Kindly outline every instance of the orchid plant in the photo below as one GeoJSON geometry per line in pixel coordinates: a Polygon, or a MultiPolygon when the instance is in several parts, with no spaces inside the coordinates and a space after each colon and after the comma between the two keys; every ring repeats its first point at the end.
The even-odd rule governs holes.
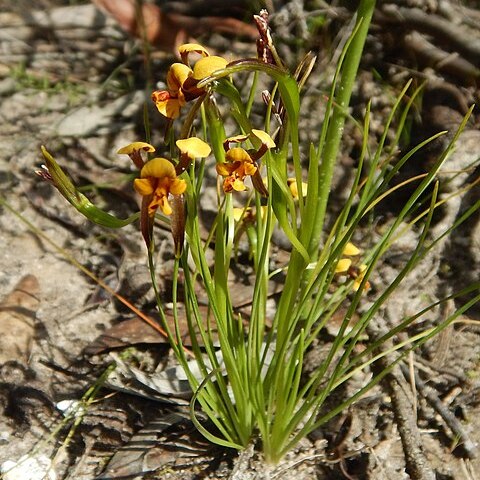
{"type": "MultiPolygon", "coordinates": [[[[389,153],[398,143],[403,123],[418,91],[406,98],[407,85],[395,103],[376,152],[368,152],[369,107],[361,129],[364,141],[348,199],[330,228],[325,221],[333,172],[338,155],[349,102],[375,2],[362,0],[357,15],[357,23],[338,61],[317,146],[311,145],[307,165],[301,158],[299,128],[301,91],[314,65],[315,58],[308,54],[293,73],[285,67],[274,47],[265,10],[255,18],[259,31],[258,58],[227,61],[195,43],[179,46],[180,62],[172,64],[166,76],[166,90],[152,92],[152,100],[169,125],[172,158],[154,157],[155,146],[139,141],[121,148],[118,153],[128,155],[139,172],[132,186],[142,199],[140,213],[121,220],[95,207],[73,184],[44,147],[45,167],[40,175],[52,182],[74,207],[93,221],[117,229],[140,218],[140,229],[147,248],[148,260],[162,323],[174,351],[192,387],[191,416],[196,426],[210,441],[240,450],[257,441],[269,462],[276,462],[299,441],[345,408],[380,381],[386,371],[375,375],[334,409],[325,411],[325,399],[354,375],[382,356],[380,347],[416,317],[404,320],[398,329],[360,349],[355,349],[367,326],[396,286],[433,245],[427,242],[428,225],[437,202],[437,188],[430,195],[430,204],[415,221],[423,230],[417,247],[393,284],[385,287],[356,320],[352,318],[370,288],[369,278],[382,255],[386,252],[428,188],[435,183],[435,177],[461,130],[420,183],[392,225],[377,239],[377,243],[364,252],[351,241],[360,221],[392,191],[389,182],[414,152],[406,153],[391,166],[385,145],[386,135],[403,104],[399,129],[389,153]],[[174,329],[166,321],[163,302],[155,281],[155,219],[167,222],[171,228],[175,258],[173,285],[174,329]],[[228,287],[239,233],[248,231],[254,279],[249,316],[234,310],[234,293],[228,287]],[[304,376],[304,357],[328,322],[346,304],[342,324],[323,361],[309,377],[304,376]],[[207,167],[218,174],[217,215],[207,239],[201,236],[198,212],[202,209],[202,185],[207,167]],[[239,72],[270,77],[274,84],[270,91],[262,93],[265,115],[262,125],[254,124],[251,114],[252,99],[260,96],[254,80],[250,94],[244,100],[234,81],[239,72]],[[270,262],[274,230],[281,230],[291,245],[289,262],[273,270],[270,262]],[[284,273],[284,282],[273,317],[267,310],[271,278],[284,273]],[[226,101],[236,130],[227,136],[225,124],[217,104],[226,101]],[[201,287],[208,298],[208,315],[201,310],[196,296],[201,287]],[[188,325],[190,351],[183,343],[180,324],[188,325]],[[184,316],[180,316],[179,282],[182,277],[184,316]],[[201,421],[196,413],[198,404],[211,423],[201,421]],[[208,260],[207,249],[214,249],[213,266],[208,260]],[[199,117],[203,126],[197,131],[194,124],[199,117]]],[[[439,326],[425,330],[392,348],[403,356],[446,326],[458,313],[439,326]]]]}

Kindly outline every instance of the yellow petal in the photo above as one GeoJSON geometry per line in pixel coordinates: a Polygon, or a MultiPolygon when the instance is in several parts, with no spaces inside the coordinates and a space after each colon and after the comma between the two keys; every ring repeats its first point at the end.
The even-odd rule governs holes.
{"type": "Polygon", "coordinates": [[[362,251],[353,244],[354,243],[348,242],[345,247],[343,251],[343,255],[348,256],[356,256],[360,254],[361,252],[362,251]]]}
{"type": "Polygon", "coordinates": [[[189,53],[194,52],[199,54],[205,57],[209,56],[209,54],[207,50],[202,45],[194,43],[188,43],[179,46],[179,53],[183,62],[187,64],[188,57],[189,53]]]}
{"type": "Polygon", "coordinates": [[[247,162],[245,162],[244,165],[244,169],[245,175],[250,175],[250,176],[254,175],[257,170],[257,167],[251,163],[247,162]]]}
{"type": "Polygon", "coordinates": [[[201,59],[196,62],[193,71],[193,78],[196,80],[200,80],[205,78],[211,75],[216,71],[224,69],[228,63],[224,58],[217,56],[209,56],[201,59]]]}
{"type": "Polygon", "coordinates": [[[229,149],[226,153],[225,157],[227,161],[232,162],[250,162],[251,164],[251,158],[247,151],[240,147],[234,147],[236,148],[229,149]]]}
{"type": "Polygon", "coordinates": [[[235,143],[240,143],[245,141],[248,137],[248,135],[240,134],[242,135],[238,135],[230,137],[229,137],[225,140],[224,144],[235,143]]]}
{"type": "Polygon", "coordinates": [[[337,264],[336,268],[335,269],[335,273],[343,273],[347,272],[352,262],[350,259],[340,259],[337,264]]]}
{"type": "Polygon", "coordinates": [[[276,145],[272,138],[271,139],[270,135],[263,131],[262,130],[252,129],[251,134],[257,138],[264,144],[269,148],[274,148],[276,145]]]}
{"type": "Polygon", "coordinates": [[[172,195],[180,195],[184,193],[187,187],[186,181],[182,179],[177,179],[173,180],[170,186],[169,190],[172,195]]]}
{"type": "MultiPolygon", "coordinates": [[[[298,199],[299,197],[297,182],[295,178],[288,178],[287,180],[287,184],[291,192],[294,199],[298,199]]],[[[302,182],[302,195],[304,198],[307,194],[308,185],[304,182],[302,182]]]]}
{"type": "MultiPolygon", "coordinates": [[[[363,277],[358,277],[360,278],[355,279],[353,285],[352,284],[352,289],[355,293],[356,292],[358,291],[363,280],[363,277]]],[[[367,280],[367,282],[365,282],[363,290],[367,292],[370,288],[370,284],[367,280]]]]}
{"type": "Polygon", "coordinates": [[[141,179],[135,179],[134,182],[134,188],[140,195],[144,196],[152,194],[154,190],[153,186],[149,180],[145,178],[141,179]]]}
{"type": "Polygon", "coordinates": [[[247,188],[244,184],[242,180],[236,178],[232,185],[234,190],[239,191],[245,191],[247,188]]]}
{"type": "Polygon", "coordinates": [[[172,179],[176,179],[176,174],[174,165],[168,160],[164,158],[154,158],[145,164],[141,171],[141,178],[153,177],[156,178],[163,178],[167,177],[172,179]]]}
{"type": "Polygon", "coordinates": [[[239,221],[244,217],[244,215],[248,209],[235,207],[233,209],[233,214],[234,220],[238,222],[239,221]]]}
{"type": "Polygon", "coordinates": [[[155,195],[148,207],[149,216],[153,216],[159,207],[165,215],[171,215],[172,209],[168,201],[168,198],[164,195],[155,195]]]}
{"type": "Polygon", "coordinates": [[[160,203],[160,208],[164,214],[168,216],[171,215],[173,211],[168,201],[167,197],[163,197],[160,203]]]}
{"type": "Polygon", "coordinates": [[[119,154],[125,154],[129,155],[137,151],[142,150],[146,151],[147,152],[154,152],[155,148],[151,145],[147,143],[143,142],[133,142],[126,146],[121,148],[116,152],[119,154]]]}
{"type": "MultiPolygon", "coordinates": [[[[353,283],[352,288],[355,292],[359,290],[360,286],[364,279],[366,271],[368,267],[366,264],[361,264],[358,268],[358,274],[353,283]]],[[[364,284],[364,288],[363,286],[364,291],[368,291],[371,287],[371,283],[367,280],[364,284]]]]}
{"type": "Polygon", "coordinates": [[[288,178],[287,180],[287,184],[291,192],[292,196],[294,199],[298,199],[299,197],[298,191],[297,184],[296,180],[292,178],[288,178]]]}
{"type": "Polygon", "coordinates": [[[170,119],[178,118],[180,114],[181,105],[180,101],[176,98],[169,98],[162,101],[156,101],[155,104],[159,112],[164,116],[170,119]]]}
{"type": "Polygon", "coordinates": [[[177,146],[181,152],[187,154],[191,158],[205,158],[210,154],[211,150],[210,146],[207,143],[196,137],[192,137],[185,139],[177,140],[176,143],[177,146]]]}
{"type": "Polygon", "coordinates": [[[227,176],[231,175],[236,168],[236,166],[230,163],[217,163],[216,166],[216,170],[219,175],[223,176],[227,176]]]}
{"type": "Polygon", "coordinates": [[[170,93],[177,94],[179,90],[182,86],[186,79],[192,74],[192,70],[188,66],[181,63],[173,63],[169,69],[167,75],[167,83],[170,93]]]}
{"type": "MultiPolygon", "coordinates": [[[[358,291],[363,280],[363,276],[362,278],[356,278],[352,286],[352,290],[355,292],[357,292],[358,291]]],[[[363,290],[365,292],[371,289],[371,285],[369,281],[367,281],[364,283],[363,290]]]]}

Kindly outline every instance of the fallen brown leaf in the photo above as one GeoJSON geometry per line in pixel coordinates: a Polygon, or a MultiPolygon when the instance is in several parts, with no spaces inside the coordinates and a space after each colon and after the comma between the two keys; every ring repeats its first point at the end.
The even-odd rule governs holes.
{"type": "Polygon", "coordinates": [[[35,316],[39,304],[39,300],[37,296],[40,290],[38,281],[36,277],[32,275],[25,275],[18,283],[13,290],[0,304],[0,364],[12,360],[26,363],[31,353],[31,344],[34,336],[35,324],[35,316]]]}
{"type": "MultiPolygon", "coordinates": [[[[152,327],[139,317],[135,317],[122,321],[107,330],[88,346],[85,348],[84,353],[88,355],[93,355],[101,353],[108,350],[140,344],[159,344],[168,343],[167,339],[152,327]]],[[[179,312],[180,321],[179,322],[181,336],[185,346],[190,348],[191,344],[188,338],[188,326],[186,322],[183,307],[180,307],[179,312]]],[[[173,313],[167,310],[165,313],[170,329],[174,332],[174,322],[173,313]]],[[[159,326],[160,322],[157,313],[151,312],[147,315],[153,319],[157,319],[159,326]]],[[[200,306],[200,310],[206,317],[208,313],[207,307],[200,306]]],[[[200,336],[197,341],[202,344],[200,336]]],[[[214,320],[210,319],[211,324],[214,324],[214,320]]]]}
{"type": "Polygon", "coordinates": [[[257,35],[257,30],[253,25],[249,25],[237,19],[228,17],[191,17],[175,13],[165,12],[157,5],[144,3],[141,7],[141,13],[143,20],[138,21],[140,16],[134,0],[91,0],[97,7],[113,17],[124,30],[131,35],[141,38],[144,36],[149,43],[165,51],[175,51],[180,44],[185,43],[194,36],[213,31],[238,36],[242,36],[255,39],[257,35]]]}

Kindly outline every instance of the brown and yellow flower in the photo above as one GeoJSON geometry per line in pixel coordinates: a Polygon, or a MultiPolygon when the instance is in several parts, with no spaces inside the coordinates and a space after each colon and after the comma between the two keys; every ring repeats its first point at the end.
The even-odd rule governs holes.
{"type": "MultiPolygon", "coordinates": [[[[346,274],[351,266],[353,261],[349,258],[343,258],[338,261],[335,269],[335,273],[346,274]]],[[[348,242],[343,249],[342,256],[351,257],[358,256],[362,251],[352,243],[348,242]]]]}
{"type": "MultiPolygon", "coordinates": [[[[287,184],[294,199],[294,200],[298,200],[299,196],[298,186],[297,181],[295,178],[288,178],[287,180],[287,184]]],[[[302,195],[304,198],[307,194],[308,185],[306,182],[302,182],[302,195]]]]}
{"type": "Polygon", "coordinates": [[[152,93],[152,99],[160,113],[164,116],[170,119],[176,119],[180,114],[181,108],[188,102],[203,95],[205,89],[196,87],[199,81],[209,76],[213,73],[224,68],[228,62],[224,58],[216,56],[210,56],[207,50],[202,45],[190,43],[179,46],[179,52],[183,63],[175,63],[171,65],[167,74],[167,90],[157,90],[152,93]],[[197,61],[192,70],[189,60],[189,54],[194,53],[200,54],[203,57],[197,61]]]}
{"type": "MultiPolygon", "coordinates": [[[[236,223],[241,221],[248,224],[254,223],[257,217],[256,210],[251,207],[243,208],[237,207],[233,207],[233,216],[236,223]]],[[[266,217],[268,206],[261,206],[260,214],[262,219],[266,217]]]]}
{"type": "Polygon", "coordinates": [[[223,189],[227,193],[234,191],[243,191],[247,189],[244,182],[247,176],[251,176],[254,187],[263,195],[267,197],[268,191],[260,175],[257,161],[265,154],[268,149],[275,147],[275,143],[267,133],[262,131],[253,129],[249,135],[239,135],[227,138],[224,143],[225,155],[225,162],[217,163],[216,168],[218,174],[224,177],[223,189]],[[246,150],[241,147],[230,147],[231,144],[242,143],[249,139],[254,139],[261,142],[259,149],[246,150]]]}
{"type": "MultiPolygon", "coordinates": [[[[354,279],[352,288],[354,292],[358,291],[364,279],[368,267],[366,264],[362,264],[357,267],[351,268],[349,269],[349,273],[350,277],[354,279]]],[[[366,281],[363,288],[365,292],[370,289],[371,285],[369,281],[366,281]]]]}
{"type": "Polygon", "coordinates": [[[171,215],[172,209],[169,203],[169,195],[180,195],[184,193],[186,189],[186,181],[177,177],[174,165],[168,160],[164,158],[154,158],[146,163],[141,170],[139,178],[134,180],[134,187],[137,192],[144,197],[148,210],[148,216],[153,218],[158,208],[166,215],[171,215]]]}
{"type": "MultiPolygon", "coordinates": [[[[351,258],[341,258],[338,262],[335,269],[335,273],[345,275],[354,281],[352,286],[352,290],[357,292],[365,276],[368,266],[365,264],[355,265],[351,258]]],[[[362,251],[352,243],[348,242],[344,248],[342,255],[348,257],[356,257],[362,253],[362,251]]],[[[370,282],[366,281],[363,288],[365,292],[371,288],[370,282]]]]}
{"type": "Polygon", "coordinates": [[[246,176],[252,176],[257,172],[258,168],[247,151],[240,147],[236,147],[226,151],[225,162],[223,163],[218,163],[216,166],[217,173],[225,178],[224,181],[223,188],[226,193],[234,191],[243,191],[247,189],[244,183],[246,176]]]}

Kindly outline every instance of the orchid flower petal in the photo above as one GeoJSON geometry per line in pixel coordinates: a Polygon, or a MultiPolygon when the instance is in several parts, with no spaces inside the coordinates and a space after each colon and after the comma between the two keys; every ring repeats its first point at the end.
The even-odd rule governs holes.
{"type": "Polygon", "coordinates": [[[187,154],[191,158],[204,158],[208,156],[211,151],[211,147],[207,143],[196,137],[193,137],[185,139],[177,140],[176,144],[182,154],[187,154]]]}
{"type": "Polygon", "coordinates": [[[173,164],[168,160],[164,158],[159,157],[151,160],[145,164],[141,171],[141,178],[153,177],[156,178],[162,178],[166,177],[174,179],[176,178],[175,168],[173,164]]]}
{"type": "Polygon", "coordinates": [[[335,273],[343,273],[347,272],[351,265],[352,261],[349,259],[340,259],[337,264],[335,269],[335,273]]]}
{"type": "Polygon", "coordinates": [[[345,256],[356,256],[360,254],[361,252],[361,250],[352,243],[350,242],[348,242],[345,247],[342,253],[345,256]]]}
{"type": "Polygon", "coordinates": [[[201,59],[196,62],[193,69],[193,78],[196,80],[201,80],[213,74],[213,73],[223,69],[228,65],[228,61],[222,57],[216,56],[209,56],[201,59]]]}
{"type": "Polygon", "coordinates": [[[188,57],[190,53],[197,53],[205,57],[209,56],[207,49],[201,45],[196,43],[185,43],[187,44],[180,45],[178,50],[181,58],[184,64],[188,65],[188,57]]]}
{"type": "Polygon", "coordinates": [[[258,139],[270,149],[270,148],[274,148],[276,145],[272,138],[271,139],[270,135],[265,132],[261,130],[256,129],[252,129],[251,134],[258,139]]]}
{"type": "Polygon", "coordinates": [[[141,150],[151,153],[151,152],[155,152],[155,148],[153,146],[148,143],[144,142],[133,142],[121,148],[117,151],[117,154],[125,154],[130,155],[135,152],[137,152],[141,150]]]}

